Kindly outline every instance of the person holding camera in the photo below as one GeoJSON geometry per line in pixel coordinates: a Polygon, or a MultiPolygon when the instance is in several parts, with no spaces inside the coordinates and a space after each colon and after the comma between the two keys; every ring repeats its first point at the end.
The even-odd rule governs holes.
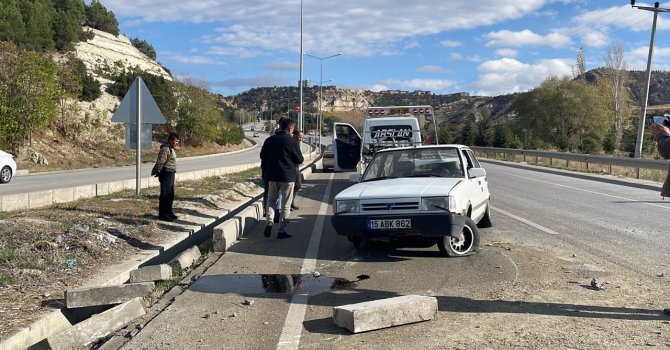
{"type": "Polygon", "coordinates": [[[158,154],[156,163],[152,169],[151,175],[158,177],[160,185],[159,206],[159,220],[169,222],[179,219],[173,212],[174,190],[175,176],[177,165],[176,161],[177,157],[175,149],[180,141],[178,134],[172,132],[168,137],[168,142],[162,145],[158,154]]]}
{"type": "MultiPolygon", "coordinates": [[[[670,121],[665,117],[662,123],[654,122],[656,123],[652,124],[650,133],[653,138],[657,141],[657,145],[659,154],[665,159],[670,159],[670,121]]],[[[666,197],[670,197],[670,168],[667,175],[661,191],[661,196],[666,197]]]]}
{"type": "MultiPolygon", "coordinates": [[[[655,120],[651,127],[650,134],[657,142],[658,151],[664,159],[670,159],[670,122],[666,116],[663,120],[655,120]]],[[[661,192],[661,197],[670,197],[670,168],[664,182],[661,192]]],[[[670,308],[665,308],[663,311],[665,315],[670,316],[670,308]]]]}

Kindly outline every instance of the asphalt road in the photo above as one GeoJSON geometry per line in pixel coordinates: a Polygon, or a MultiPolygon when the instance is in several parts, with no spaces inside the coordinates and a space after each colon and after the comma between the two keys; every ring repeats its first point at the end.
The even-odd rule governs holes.
{"type": "MultiPolygon", "coordinates": [[[[0,185],[0,195],[16,194],[62,188],[80,186],[113,181],[135,179],[136,166],[126,166],[124,167],[93,169],[86,169],[71,171],[63,171],[48,173],[37,173],[25,176],[15,176],[9,184],[0,185]]],[[[178,172],[184,172],[236,165],[254,163],[259,161],[260,147],[254,147],[236,153],[215,155],[202,157],[178,158],[178,172]]],[[[153,163],[142,163],[141,168],[142,177],[149,177],[153,163]]],[[[261,142],[267,137],[267,133],[260,133],[260,137],[254,139],[261,142]]],[[[247,137],[252,137],[253,132],[247,132],[247,137]]]]}
{"type": "Polygon", "coordinates": [[[296,203],[302,208],[294,213],[289,230],[296,235],[286,241],[263,237],[261,224],[225,254],[165,310],[144,327],[123,349],[186,348],[240,349],[323,349],[495,348],[628,347],[666,341],[668,333],[655,332],[646,339],[645,331],[668,319],[659,312],[670,300],[643,300],[644,308],[629,309],[610,305],[622,302],[627,305],[637,303],[635,287],[617,289],[605,297],[576,283],[578,277],[632,275],[648,292],[660,271],[669,276],[667,248],[669,244],[667,224],[670,203],[660,200],[657,186],[603,179],[599,181],[552,172],[537,172],[518,167],[484,163],[490,178],[494,227],[482,230],[482,250],[475,256],[449,259],[440,256],[436,246],[391,246],[379,244],[366,251],[356,251],[345,237],[335,235],[329,221],[333,195],[350,185],[347,173],[316,173],[307,180],[296,203]],[[332,323],[332,307],[405,294],[431,295],[438,298],[439,316],[432,321],[352,335],[332,323]],[[289,289],[297,283],[303,284],[302,293],[294,293],[289,289]],[[580,305],[584,299],[601,306],[596,308],[580,305]],[[340,283],[355,280],[362,274],[370,278],[353,283],[340,283]],[[586,307],[591,313],[570,314],[586,307]],[[570,267],[552,269],[558,262],[570,267]]]}

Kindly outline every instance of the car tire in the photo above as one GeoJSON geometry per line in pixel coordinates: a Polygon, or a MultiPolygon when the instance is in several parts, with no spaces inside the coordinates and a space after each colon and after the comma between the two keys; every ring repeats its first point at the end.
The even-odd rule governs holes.
{"type": "Polygon", "coordinates": [[[480,220],[477,226],[481,228],[488,228],[493,226],[491,221],[490,214],[490,203],[487,203],[486,208],[485,214],[484,215],[480,220]]]}
{"type": "Polygon", "coordinates": [[[362,251],[367,249],[369,246],[369,242],[359,235],[351,235],[353,236],[349,236],[349,239],[352,243],[355,249],[360,250],[362,251]]]}
{"type": "Polygon", "coordinates": [[[11,179],[13,174],[11,168],[8,166],[4,166],[0,171],[0,183],[8,183],[11,179]]]}
{"type": "Polygon", "coordinates": [[[446,236],[439,238],[437,244],[439,249],[442,254],[448,257],[458,257],[467,256],[472,254],[479,250],[479,244],[480,238],[477,226],[471,218],[467,218],[463,229],[461,237],[446,236]]]}

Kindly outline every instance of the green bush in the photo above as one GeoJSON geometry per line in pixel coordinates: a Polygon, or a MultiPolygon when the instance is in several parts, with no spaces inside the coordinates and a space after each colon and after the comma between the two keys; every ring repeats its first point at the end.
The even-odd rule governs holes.
{"type": "Polygon", "coordinates": [[[156,59],[156,52],[153,46],[146,41],[138,38],[135,38],[130,40],[133,46],[139,50],[140,52],[144,54],[151,59],[154,60],[156,59]]]}
{"type": "Polygon", "coordinates": [[[602,148],[602,147],[599,141],[593,137],[590,137],[590,136],[583,139],[579,147],[580,152],[582,153],[589,154],[595,154],[600,152],[602,148]]]}

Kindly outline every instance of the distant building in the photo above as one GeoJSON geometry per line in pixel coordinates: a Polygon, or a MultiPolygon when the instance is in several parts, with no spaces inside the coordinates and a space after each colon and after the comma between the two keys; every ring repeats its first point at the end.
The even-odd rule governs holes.
{"type": "Polygon", "coordinates": [[[413,93],[414,94],[420,95],[425,94],[430,94],[430,91],[422,90],[414,90],[413,93]]]}
{"type": "MultiPolygon", "coordinates": [[[[304,81],[303,79],[303,87],[305,88],[309,88],[313,87],[313,84],[311,80],[309,80],[305,79],[304,81]]],[[[298,86],[300,86],[300,81],[298,81],[298,86]]]]}
{"type": "Polygon", "coordinates": [[[384,91],[379,91],[383,93],[396,94],[405,94],[409,93],[408,91],[400,90],[382,90],[384,91]]]}

